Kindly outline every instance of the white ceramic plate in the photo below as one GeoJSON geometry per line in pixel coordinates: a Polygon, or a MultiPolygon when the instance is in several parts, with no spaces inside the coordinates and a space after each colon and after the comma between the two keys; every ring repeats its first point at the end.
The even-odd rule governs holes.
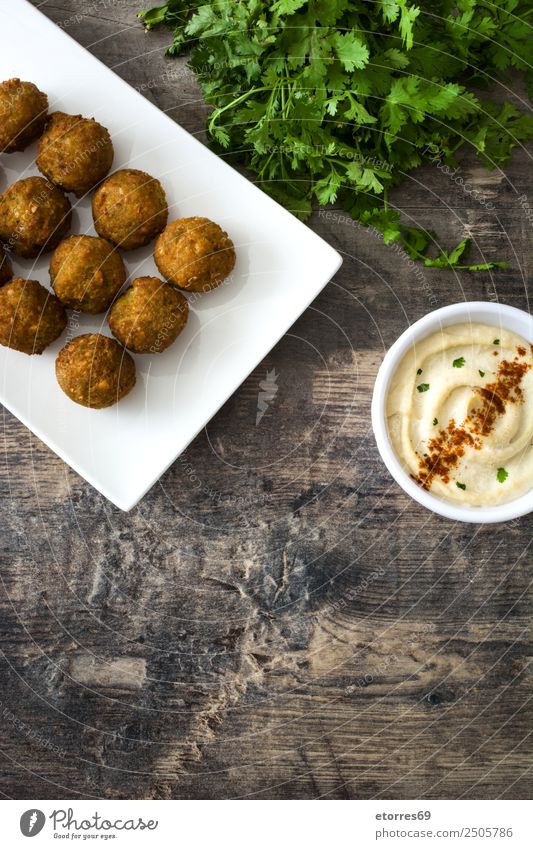
{"type": "MultiPolygon", "coordinates": [[[[89,410],[71,402],[56,385],[54,365],[57,353],[70,336],[97,329],[110,335],[104,316],[81,316],[78,327],[72,317],[66,333],[41,356],[29,356],[0,347],[0,401],[58,455],[123,511],[131,509],[184,449],[314,299],[341,265],[341,256],[313,232],[247,181],[88,53],[24,0],[14,0],[0,9],[0,79],[16,77],[33,82],[49,95],[50,109],[94,117],[110,130],[115,148],[114,170],[127,166],[147,171],[160,179],[166,190],[172,218],[202,214],[223,225],[237,246],[237,264],[230,282],[194,301],[188,326],[171,348],[159,356],[135,356],[138,384],[124,400],[107,410],[89,410]]],[[[35,173],[36,143],[22,153],[1,155],[0,188],[35,173]]],[[[131,277],[157,273],[150,248],[123,254],[131,277]]],[[[16,275],[35,278],[49,287],[48,256],[36,262],[12,257],[16,275]]],[[[88,199],[75,204],[72,232],[94,234],[88,199]]]]}

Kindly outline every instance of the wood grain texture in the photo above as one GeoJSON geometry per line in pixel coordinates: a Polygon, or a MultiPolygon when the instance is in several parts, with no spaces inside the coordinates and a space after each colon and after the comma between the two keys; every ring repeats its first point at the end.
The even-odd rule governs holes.
{"type": "MultiPolygon", "coordinates": [[[[528,310],[533,227],[518,199],[532,189],[529,154],[520,148],[505,173],[484,171],[470,155],[462,163],[463,174],[489,194],[496,210],[488,213],[436,168],[426,168],[409,178],[392,199],[414,223],[431,224],[447,247],[471,232],[479,256],[511,259],[509,271],[479,274],[412,268],[403,256],[335,210],[314,215],[310,225],[345,255],[341,272],[136,509],[125,515],[102,498],[5,411],[2,418],[1,511],[1,719],[3,760],[0,792],[12,798],[530,798],[532,741],[531,679],[531,516],[503,526],[467,526],[446,521],[419,508],[393,483],[379,459],[370,428],[370,391],[383,353],[408,324],[435,307],[466,299],[498,299],[528,310]],[[256,425],[260,385],[274,368],[278,389],[256,425]]],[[[184,61],[164,59],[165,32],[145,34],[135,18],[140,0],[58,0],[34,5],[200,139],[206,110],[184,61]]]]}

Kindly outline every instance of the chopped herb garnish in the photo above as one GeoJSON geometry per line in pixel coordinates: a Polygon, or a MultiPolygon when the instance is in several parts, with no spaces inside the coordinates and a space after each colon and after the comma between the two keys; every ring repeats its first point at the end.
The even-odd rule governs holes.
{"type": "Polygon", "coordinates": [[[433,426],[439,425],[438,424],[438,420],[439,419],[435,418],[433,420],[433,426]]]}
{"type": "Polygon", "coordinates": [[[417,388],[418,392],[422,393],[428,391],[430,387],[430,383],[422,383],[417,386],[417,388]]]}
{"type": "Polygon", "coordinates": [[[465,489],[466,491],[466,484],[458,482],[456,482],[456,487],[464,491],[465,489]]]}
{"type": "Polygon", "coordinates": [[[420,367],[417,371],[417,375],[418,375],[422,374],[422,370],[420,367]]]}
{"type": "Polygon", "coordinates": [[[464,367],[465,363],[465,358],[463,357],[459,357],[453,361],[453,367],[456,368],[460,368],[464,367]]]}
{"type": "Polygon", "coordinates": [[[499,483],[503,484],[506,480],[508,478],[509,474],[506,469],[502,467],[498,469],[497,474],[497,479],[499,483]]]}
{"type": "Polygon", "coordinates": [[[493,344],[496,345],[500,345],[500,340],[501,339],[497,338],[493,340],[493,344]]]}
{"type": "Polygon", "coordinates": [[[479,375],[482,377],[486,376],[485,375],[485,372],[481,370],[477,370],[479,371],[479,375]]]}

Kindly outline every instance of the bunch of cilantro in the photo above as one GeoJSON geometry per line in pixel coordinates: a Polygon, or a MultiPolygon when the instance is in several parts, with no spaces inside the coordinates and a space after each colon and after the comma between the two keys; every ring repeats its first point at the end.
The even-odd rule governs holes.
{"type": "Polygon", "coordinates": [[[304,220],[316,202],[322,205],[337,202],[355,219],[380,231],[387,243],[399,241],[410,256],[432,266],[486,270],[506,263],[461,264],[470,239],[432,258],[427,254],[435,240],[432,231],[402,224],[399,212],[387,203],[388,192],[413,169],[428,161],[454,164],[457,150],[470,145],[489,169],[507,164],[513,147],[533,137],[533,118],[508,102],[499,105],[474,93],[505,81],[512,68],[522,72],[533,91],[533,68],[530,64],[533,4],[528,0],[434,0],[417,6],[407,0],[216,0],[192,8],[181,0],[169,0],[167,4],[139,13],[147,29],[163,23],[174,30],[169,55],[190,51],[190,66],[196,75],[206,101],[213,107],[206,127],[211,141],[254,171],[262,188],[304,220]]]}

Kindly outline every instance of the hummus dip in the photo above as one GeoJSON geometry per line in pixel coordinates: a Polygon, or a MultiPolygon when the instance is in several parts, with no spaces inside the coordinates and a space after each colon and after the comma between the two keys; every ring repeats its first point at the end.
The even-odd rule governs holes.
{"type": "Polygon", "coordinates": [[[394,451],[408,474],[424,488],[436,496],[467,505],[483,507],[508,502],[528,492],[533,486],[533,347],[521,337],[509,331],[491,325],[463,323],[446,327],[419,342],[405,355],[391,381],[386,406],[389,434],[394,451]]]}

